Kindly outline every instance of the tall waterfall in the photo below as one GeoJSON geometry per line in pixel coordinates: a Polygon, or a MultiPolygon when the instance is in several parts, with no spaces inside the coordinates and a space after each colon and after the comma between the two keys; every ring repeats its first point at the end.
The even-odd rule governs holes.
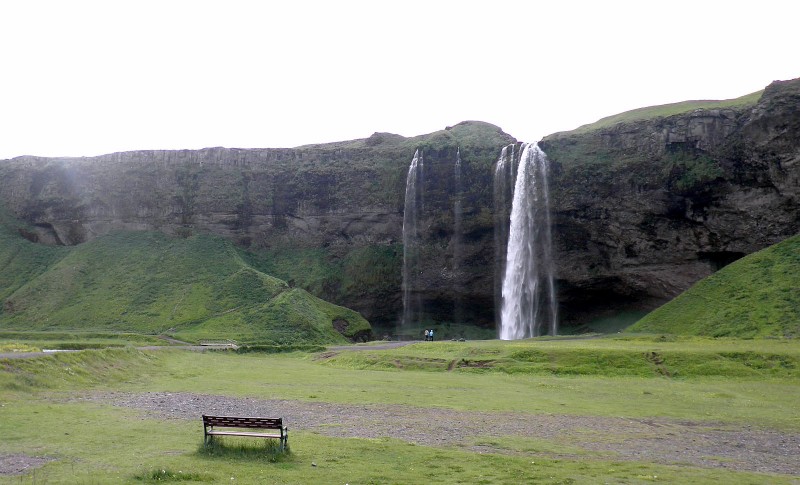
{"type": "Polygon", "coordinates": [[[453,256],[452,267],[455,278],[455,287],[453,288],[455,296],[454,301],[453,321],[456,323],[463,323],[464,318],[463,313],[463,289],[462,278],[460,273],[462,260],[462,253],[463,211],[462,206],[463,192],[462,171],[460,153],[458,148],[454,168],[454,220],[452,244],[453,250],[453,256]]]}
{"type": "Polygon", "coordinates": [[[500,339],[510,340],[557,333],[557,305],[555,289],[550,213],[549,209],[548,162],[546,155],[536,144],[525,144],[522,148],[514,189],[507,249],[505,272],[502,288],[502,302],[500,339]]]}
{"type": "Polygon", "coordinates": [[[513,195],[514,178],[516,170],[515,160],[517,153],[515,143],[502,148],[500,157],[496,163],[493,184],[494,226],[494,242],[495,246],[494,269],[494,296],[495,320],[498,324],[498,331],[501,320],[502,296],[502,285],[505,273],[505,264],[511,206],[513,195]]]}
{"type": "Polygon", "coordinates": [[[419,294],[411,291],[415,288],[419,271],[419,242],[418,219],[422,209],[422,189],[424,178],[424,163],[422,154],[417,149],[408,170],[404,207],[403,224],[403,262],[402,277],[403,311],[401,323],[403,329],[420,320],[422,306],[419,294]]]}
{"type": "Polygon", "coordinates": [[[463,188],[460,149],[459,149],[456,156],[456,160],[454,168],[454,212],[453,257],[453,269],[457,271],[460,267],[461,261],[461,247],[462,225],[463,216],[462,209],[463,188]]]}

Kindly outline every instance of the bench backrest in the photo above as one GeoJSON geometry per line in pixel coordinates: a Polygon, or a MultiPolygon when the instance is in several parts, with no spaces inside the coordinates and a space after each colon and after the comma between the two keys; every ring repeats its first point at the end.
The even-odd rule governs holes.
{"type": "Polygon", "coordinates": [[[225,427],[246,428],[271,429],[280,429],[283,427],[282,418],[245,417],[236,417],[214,416],[203,415],[203,422],[205,426],[225,427]]]}

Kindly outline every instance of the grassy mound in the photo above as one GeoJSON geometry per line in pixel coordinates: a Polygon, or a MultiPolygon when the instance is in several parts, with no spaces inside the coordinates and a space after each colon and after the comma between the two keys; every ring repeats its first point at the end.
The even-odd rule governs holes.
{"type": "Polygon", "coordinates": [[[770,378],[797,378],[800,374],[800,354],[796,345],[786,340],[745,341],[730,339],[713,339],[693,337],[673,338],[662,336],[636,337],[620,337],[591,339],[571,338],[540,338],[509,342],[497,341],[419,343],[390,350],[365,351],[322,355],[324,364],[331,366],[362,370],[393,370],[468,373],[498,373],[507,375],[628,377],[651,378],[747,377],[770,378]]]}
{"type": "Polygon", "coordinates": [[[170,238],[160,233],[117,233],[71,248],[53,248],[34,244],[15,234],[8,224],[0,232],[0,293],[4,298],[0,319],[4,329],[108,332],[167,333],[189,340],[228,338],[249,342],[285,344],[342,342],[370,331],[369,323],[355,312],[323,301],[302,290],[290,288],[287,283],[256,270],[245,262],[231,243],[218,237],[201,235],[183,239],[170,238]]]}
{"type": "Polygon", "coordinates": [[[0,360],[0,391],[31,392],[41,389],[57,389],[78,386],[85,388],[118,384],[133,379],[143,371],[153,365],[156,356],[131,348],[93,350],[70,353],[57,353],[44,358],[0,360]]]}
{"type": "Polygon", "coordinates": [[[752,337],[797,337],[800,333],[800,234],[773,246],[743,258],[701,281],[673,300],[652,312],[628,329],[629,332],[651,332],[690,335],[752,337]]]}

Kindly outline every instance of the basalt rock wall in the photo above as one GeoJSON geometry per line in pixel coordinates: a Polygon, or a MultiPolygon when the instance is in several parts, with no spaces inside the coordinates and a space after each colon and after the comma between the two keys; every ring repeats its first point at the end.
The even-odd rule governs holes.
{"type": "Polygon", "coordinates": [[[545,138],[541,144],[552,160],[554,213],[561,301],[567,323],[585,320],[588,316],[625,308],[646,310],[671,298],[725,264],[800,232],[800,81],[776,82],[767,87],[757,104],[734,108],[699,109],[678,115],[618,124],[595,130],[556,134],[545,138]]]}

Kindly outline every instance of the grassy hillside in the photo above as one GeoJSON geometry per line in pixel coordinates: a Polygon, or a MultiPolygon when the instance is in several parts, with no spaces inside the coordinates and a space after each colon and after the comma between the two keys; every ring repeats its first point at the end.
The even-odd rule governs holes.
{"type": "Polygon", "coordinates": [[[231,243],[215,236],[196,236],[184,239],[172,239],[160,233],[117,233],[71,248],[53,248],[34,244],[15,234],[10,226],[6,225],[0,231],[0,255],[3,269],[0,281],[0,293],[4,298],[0,319],[3,330],[66,330],[135,332],[148,334],[167,333],[190,340],[209,338],[229,338],[247,342],[294,343],[301,342],[314,343],[337,342],[346,340],[334,327],[334,322],[349,337],[369,331],[369,324],[356,312],[327,303],[302,290],[290,288],[287,283],[256,270],[246,263],[231,243]]]}
{"type": "MultiPolygon", "coordinates": [[[[20,235],[20,230],[24,231],[24,227],[11,218],[0,206],[0,301],[3,301],[27,282],[46,271],[49,267],[67,254],[66,248],[45,246],[31,243],[20,235]]],[[[0,312],[4,311],[0,306],[0,312]]]]}
{"type": "Polygon", "coordinates": [[[598,129],[610,127],[618,123],[626,123],[662,117],[666,117],[689,112],[697,109],[736,108],[756,104],[764,91],[762,90],[737,98],[725,100],[693,100],[635,109],[603,118],[591,124],[583,125],[569,133],[584,133],[598,129]]]}
{"type": "Polygon", "coordinates": [[[673,300],[652,312],[628,329],[633,332],[654,332],[692,335],[754,337],[774,336],[781,337],[800,337],[800,234],[771,247],[748,256],[726,267],[700,282],[673,300]]]}

